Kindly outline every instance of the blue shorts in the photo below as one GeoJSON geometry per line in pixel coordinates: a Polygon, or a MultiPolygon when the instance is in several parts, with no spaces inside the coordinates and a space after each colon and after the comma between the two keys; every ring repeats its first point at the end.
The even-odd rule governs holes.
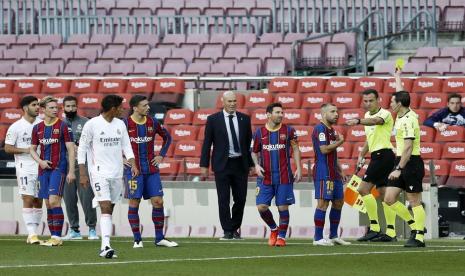
{"type": "Polygon", "coordinates": [[[315,188],[315,199],[334,200],[343,199],[344,195],[343,188],[343,182],[340,180],[331,181],[329,180],[316,180],[318,179],[314,180],[315,188]]]}
{"type": "Polygon", "coordinates": [[[54,170],[44,170],[38,178],[39,182],[39,190],[38,197],[44,199],[48,199],[50,195],[62,196],[64,187],[66,180],[66,176],[59,168],[54,170]]]}
{"type": "Polygon", "coordinates": [[[152,174],[141,174],[133,179],[131,174],[125,174],[125,186],[126,188],[125,197],[129,199],[141,199],[142,197],[145,199],[149,199],[156,196],[163,196],[163,191],[159,173],[152,174]]]}
{"type": "Polygon", "coordinates": [[[257,178],[256,197],[256,205],[264,204],[270,206],[272,200],[275,196],[275,202],[276,206],[291,205],[295,203],[295,199],[293,189],[293,184],[275,184],[267,185],[263,184],[263,178],[257,178]]]}

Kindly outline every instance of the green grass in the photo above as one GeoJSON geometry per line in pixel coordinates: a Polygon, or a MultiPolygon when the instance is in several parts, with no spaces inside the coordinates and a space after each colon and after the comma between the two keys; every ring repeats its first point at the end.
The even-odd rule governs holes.
{"type": "Polygon", "coordinates": [[[144,249],[133,249],[131,239],[112,239],[112,245],[117,251],[119,259],[107,260],[97,256],[101,241],[73,241],[65,242],[64,246],[52,248],[25,244],[25,237],[0,237],[0,275],[130,275],[147,275],[151,274],[164,275],[302,275],[463,275],[465,268],[465,240],[442,240],[430,241],[425,249],[410,249],[402,247],[403,242],[387,244],[355,243],[350,246],[325,247],[313,247],[310,240],[288,240],[288,246],[283,248],[270,248],[264,240],[251,240],[224,242],[212,239],[175,239],[181,246],[177,248],[161,248],[153,246],[150,240],[144,240],[144,249]]]}

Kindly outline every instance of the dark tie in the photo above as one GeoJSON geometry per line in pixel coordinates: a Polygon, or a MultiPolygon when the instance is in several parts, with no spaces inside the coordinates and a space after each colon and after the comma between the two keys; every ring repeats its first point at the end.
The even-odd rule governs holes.
{"type": "Polygon", "coordinates": [[[240,153],[239,145],[238,142],[235,129],[234,126],[233,119],[234,115],[229,115],[229,124],[230,130],[232,137],[233,142],[234,150],[236,153],[240,153]]]}

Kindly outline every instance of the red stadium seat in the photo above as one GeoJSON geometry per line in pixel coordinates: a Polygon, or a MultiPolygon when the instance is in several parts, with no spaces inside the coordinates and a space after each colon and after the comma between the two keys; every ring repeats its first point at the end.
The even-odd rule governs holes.
{"type": "MultiPolygon", "coordinates": [[[[434,164],[434,172],[436,176],[445,176],[449,175],[450,162],[446,160],[433,160],[434,164]]],[[[431,175],[429,163],[430,161],[431,160],[428,159],[424,160],[425,176],[429,176],[431,175]]]]}
{"type": "Polygon", "coordinates": [[[299,142],[306,142],[311,141],[312,137],[313,128],[312,126],[300,125],[293,125],[294,130],[295,129],[298,139],[299,142]]]}
{"type": "Polygon", "coordinates": [[[350,175],[354,174],[356,166],[356,160],[350,159],[338,159],[339,164],[340,164],[343,171],[345,175],[350,175]]]}
{"type": "Polygon", "coordinates": [[[302,104],[302,99],[300,94],[290,93],[280,93],[276,95],[274,101],[282,104],[283,108],[300,108],[302,104]]]}
{"type": "Polygon", "coordinates": [[[138,78],[134,79],[129,79],[127,85],[126,89],[126,93],[133,94],[138,94],[148,96],[153,93],[154,90],[155,80],[146,78],[138,78]]]}
{"type": "Polygon", "coordinates": [[[308,114],[306,110],[300,109],[286,109],[285,111],[284,109],[284,114],[283,123],[291,125],[303,125],[307,123],[308,121],[308,114]]]}
{"type": "Polygon", "coordinates": [[[334,125],[333,128],[336,132],[336,134],[341,135],[343,135],[345,137],[347,131],[347,127],[345,126],[338,125],[334,125]]]}
{"type": "Polygon", "coordinates": [[[200,127],[198,131],[198,135],[196,140],[201,141],[203,141],[205,136],[205,125],[204,125],[200,126],[200,127]]]}
{"type": "Polygon", "coordinates": [[[299,93],[323,93],[325,89],[326,83],[326,79],[320,78],[302,78],[304,79],[300,79],[297,85],[296,92],[299,93]]]}
{"type": "Polygon", "coordinates": [[[11,108],[20,108],[19,105],[20,98],[18,95],[12,94],[0,94],[0,109],[11,108]]]}
{"type": "Polygon", "coordinates": [[[315,125],[319,124],[322,117],[321,116],[320,109],[311,109],[309,115],[309,124],[314,126],[315,125]]]}
{"type": "Polygon", "coordinates": [[[90,117],[92,117],[98,114],[98,112],[101,108],[101,101],[103,97],[104,96],[100,94],[96,94],[92,93],[94,94],[82,94],[78,96],[78,104],[80,108],[83,112],[85,116],[90,117]]]}
{"type": "Polygon", "coordinates": [[[155,83],[154,94],[152,100],[159,102],[166,102],[176,104],[180,101],[185,92],[185,81],[180,79],[164,78],[166,79],[160,79],[155,83]]]}
{"type": "MultiPolygon", "coordinates": [[[[395,92],[396,92],[395,81],[394,77],[389,79],[386,79],[384,83],[383,93],[386,93],[391,94],[395,92]]],[[[413,79],[403,78],[401,78],[402,83],[405,91],[411,91],[413,83],[413,79]]]]}
{"type": "Polygon", "coordinates": [[[198,133],[199,128],[197,126],[187,125],[176,125],[171,128],[170,133],[173,140],[173,141],[188,140],[192,140],[192,141],[196,140],[198,133]]]}
{"type": "Polygon", "coordinates": [[[43,81],[41,92],[43,94],[56,94],[69,93],[69,92],[71,81],[66,79],[54,79],[50,78],[43,81]]]}
{"type": "Polygon", "coordinates": [[[198,141],[182,140],[183,141],[178,141],[175,146],[174,153],[175,157],[200,157],[201,149],[202,144],[198,141]]]}
{"type": "MultiPolygon", "coordinates": [[[[423,122],[424,122],[429,115],[427,111],[425,110],[415,109],[414,112],[417,113],[420,126],[423,122]]],[[[397,117],[393,116],[394,119],[397,117]]]]}
{"type": "Polygon", "coordinates": [[[0,112],[0,123],[9,125],[20,119],[22,117],[23,113],[21,109],[17,109],[7,108],[9,109],[5,109],[0,112]]]}
{"type": "Polygon", "coordinates": [[[325,92],[330,93],[352,93],[353,91],[354,83],[354,79],[349,78],[345,77],[333,77],[327,81],[325,89],[325,92]]]}
{"type": "Polygon", "coordinates": [[[325,93],[308,93],[302,95],[302,108],[320,108],[322,104],[331,102],[331,97],[329,94],[325,93]]]}
{"type": "Polygon", "coordinates": [[[9,125],[6,125],[0,124],[0,145],[4,145],[3,144],[5,140],[7,131],[9,127],[9,125]]]}
{"type": "Polygon", "coordinates": [[[160,175],[165,176],[176,176],[178,173],[180,165],[180,162],[177,160],[172,159],[168,158],[164,158],[162,162],[158,166],[160,170],[160,175]]]}
{"type": "Polygon", "coordinates": [[[17,80],[14,85],[13,93],[24,94],[35,94],[40,93],[42,84],[42,80],[32,79],[20,79],[22,80],[17,80]]]}
{"type": "Polygon", "coordinates": [[[444,131],[436,131],[436,136],[435,141],[438,142],[458,142],[465,141],[465,128],[462,126],[450,126],[444,131]]]}
{"type": "MultiPolygon", "coordinates": [[[[244,94],[239,93],[235,93],[237,102],[237,108],[240,109],[244,107],[245,99],[246,98],[244,94]]],[[[222,94],[219,94],[217,97],[216,104],[216,108],[220,108],[219,109],[223,108],[222,98],[222,94]]]]}
{"type": "Polygon", "coordinates": [[[337,154],[338,158],[351,158],[352,150],[352,144],[350,143],[344,143],[339,147],[337,149],[337,154]]]}
{"type": "Polygon", "coordinates": [[[339,108],[360,108],[361,98],[360,94],[350,93],[341,93],[339,94],[334,94],[332,97],[332,103],[338,107],[339,108]]]}
{"type": "MultiPolygon", "coordinates": [[[[416,93],[436,93],[440,91],[441,91],[442,83],[442,79],[436,78],[427,78],[421,77],[415,79],[414,82],[411,92],[416,93]]],[[[411,90],[406,90],[409,91],[411,90]]]]}
{"type": "Polygon", "coordinates": [[[420,108],[431,109],[437,109],[442,108],[447,105],[447,96],[446,94],[438,93],[426,93],[421,96],[421,101],[420,108]]]}
{"type": "Polygon", "coordinates": [[[315,156],[315,155],[312,142],[303,142],[299,143],[299,148],[301,153],[301,157],[302,159],[307,158],[312,158],[312,160],[315,156]]]}
{"type": "Polygon", "coordinates": [[[264,125],[267,121],[266,110],[264,109],[257,109],[253,111],[251,115],[251,124],[254,125],[264,125]]]}
{"type": "Polygon", "coordinates": [[[442,158],[445,159],[465,159],[465,143],[449,142],[444,144],[444,150],[443,148],[442,158]]]}
{"type": "Polygon", "coordinates": [[[360,109],[344,109],[339,111],[339,124],[343,124],[346,120],[358,118],[363,118],[365,113],[364,110],[360,109]]]}
{"type": "Polygon", "coordinates": [[[296,87],[298,80],[293,78],[273,78],[269,83],[268,88],[268,92],[271,93],[295,93],[296,91],[296,87]]]}
{"type": "Polygon", "coordinates": [[[94,93],[97,93],[98,87],[98,80],[94,79],[76,79],[72,80],[71,85],[69,92],[72,94],[94,93]]]}
{"type": "Polygon", "coordinates": [[[0,79],[0,94],[11,94],[13,93],[13,89],[15,85],[15,81],[13,80],[4,79],[0,79]]]}
{"type": "Polygon", "coordinates": [[[98,93],[113,94],[121,94],[125,92],[126,90],[126,86],[127,80],[121,79],[102,79],[99,83],[98,93]]]}
{"type": "Polygon", "coordinates": [[[433,128],[421,125],[420,128],[420,138],[421,142],[433,142],[435,135],[435,129],[433,128]]]}
{"type": "Polygon", "coordinates": [[[354,93],[360,93],[364,91],[369,89],[373,89],[377,91],[379,93],[383,93],[384,81],[384,80],[379,78],[361,77],[362,78],[358,78],[355,84],[354,91],[354,93]]]}
{"type": "MultiPolygon", "coordinates": [[[[465,160],[456,160],[458,161],[453,161],[451,164],[450,172],[450,176],[456,176],[465,177],[465,160]]],[[[465,186],[465,181],[463,181],[463,185],[461,186],[465,186]]]]}
{"type": "Polygon", "coordinates": [[[188,175],[200,175],[200,158],[185,158],[183,163],[181,163],[181,166],[178,174],[180,173],[184,173],[184,172],[188,175]]]}
{"type": "MultiPolygon", "coordinates": [[[[362,150],[365,143],[366,142],[358,142],[353,145],[352,154],[352,158],[358,158],[359,155],[362,150]]],[[[370,154],[368,151],[367,154],[366,153],[365,158],[370,158],[370,154]]]]}
{"type": "MultiPolygon", "coordinates": [[[[159,153],[162,147],[163,143],[163,141],[155,141],[154,144],[154,149],[155,153],[159,153]]],[[[168,157],[172,157],[174,152],[174,147],[172,144],[168,149],[166,155],[168,157]]]]}
{"type": "Polygon", "coordinates": [[[430,159],[437,160],[441,158],[441,144],[435,143],[421,143],[420,146],[420,153],[423,159],[430,159]]]}
{"type": "Polygon", "coordinates": [[[273,102],[273,98],[271,94],[267,94],[262,92],[255,92],[251,93],[247,96],[245,101],[244,108],[252,109],[257,108],[265,108],[270,104],[273,102]]]}
{"type": "Polygon", "coordinates": [[[191,110],[187,109],[172,109],[167,112],[164,120],[164,124],[169,125],[187,124],[191,124],[192,123],[193,113],[191,110]]]}
{"type": "MultiPolygon", "coordinates": [[[[389,109],[390,107],[390,103],[392,95],[393,94],[384,93],[380,93],[379,96],[380,106],[385,109],[389,109]]],[[[361,107],[363,107],[363,96],[361,102],[361,107]]]]}
{"type": "MultiPolygon", "coordinates": [[[[303,180],[301,181],[308,181],[308,177],[312,178],[312,175],[310,174],[313,168],[314,162],[312,159],[302,159],[301,162],[302,174],[303,180]]],[[[293,170],[294,172],[294,169],[293,170]]]]}
{"type": "Polygon", "coordinates": [[[443,80],[442,91],[442,93],[465,93],[465,78],[449,78],[443,80]]]}
{"type": "Polygon", "coordinates": [[[204,109],[200,109],[195,112],[194,115],[192,124],[197,125],[205,125],[207,120],[207,117],[212,114],[218,112],[218,109],[206,108],[204,109]]]}

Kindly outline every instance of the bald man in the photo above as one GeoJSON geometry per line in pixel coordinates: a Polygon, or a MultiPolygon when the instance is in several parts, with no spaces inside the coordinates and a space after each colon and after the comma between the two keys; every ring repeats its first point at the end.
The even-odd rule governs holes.
{"type": "Polygon", "coordinates": [[[212,167],[215,177],[218,199],[220,221],[225,235],[220,240],[226,240],[241,239],[239,231],[242,221],[245,204],[246,200],[248,173],[254,166],[251,156],[251,146],[252,134],[250,117],[240,112],[236,112],[237,106],[237,102],[236,95],[231,91],[227,91],[222,96],[223,110],[208,116],[205,131],[205,136],[202,148],[200,164],[202,176],[207,178],[210,161],[210,149],[213,148],[211,159],[212,167]],[[231,210],[230,203],[230,199],[231,191],[234,203],[231,210]]]}

